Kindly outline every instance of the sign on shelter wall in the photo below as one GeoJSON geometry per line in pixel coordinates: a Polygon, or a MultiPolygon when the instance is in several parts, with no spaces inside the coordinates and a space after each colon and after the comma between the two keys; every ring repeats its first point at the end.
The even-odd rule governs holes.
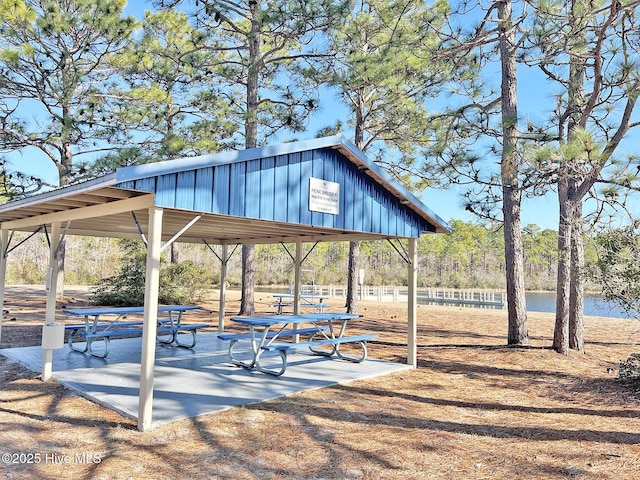
{"type": "Polygon", "coordinates": [[[335,215],[339,215],[340,189],[340,184],[333,182],[311,177],[310,179],[309,198],[309,210],[311,211],[335,215]]]}

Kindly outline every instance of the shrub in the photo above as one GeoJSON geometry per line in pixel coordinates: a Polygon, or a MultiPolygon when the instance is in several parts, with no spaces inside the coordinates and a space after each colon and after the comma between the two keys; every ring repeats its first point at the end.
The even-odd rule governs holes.
{"type": "Polygon", "coordinates": [[[160,302],[166,304],[172,304],[189,302],[193,302],[202,290],[213,283],[212,272],[207,268],[193,261],[188,260],[177,264],[172,264],[168,265],[161,271],[160,284],[160,302]]]}
{"type": "Polygon", "coordinates": [[[99,305],[112,306],[135,306],[144,304],[144,289],[146,266],[146,253],[142,247],[135,242],[128,241],[124,241],[124,261],[120,270],[114,275],[101,279],[93,289],[91,299],[92,303],[99,305]]]}
{"type": "Polygon", "coordinates": [[[620,363],[618,379],[624,384],[636,392],[640,392],[640,354],[631,354],[626,361],[621,361],[620,363]]]}
{"type": "MultiPolygon", "coordinates": [[[[101,279],[92,291],[91,302],[97,305],[114,306],[135,306],[144,304],[146,264],[146,252],[140,242],[124,241],[124,259],[122,267],[115,275],[101,279]]],[[[178,304],[193,301],[200,289],[212,283],[211,273],[206,268],[191,261],[186,261],[179,264],[166,265],[163,257],[161,261],[159,304],[178,304]]]]}

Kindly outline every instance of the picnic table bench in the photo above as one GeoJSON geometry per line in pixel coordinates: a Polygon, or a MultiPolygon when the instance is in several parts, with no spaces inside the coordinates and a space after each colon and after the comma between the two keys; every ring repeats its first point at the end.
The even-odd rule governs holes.
{"type": "Polygon", "coordinates": [[[232,364],[245,368],[253,369],[276,376],[280,376],[287,370],[287,353],[292,350],[306,348],[314,354],[330,357],[335,354],[340,359],[359,363],[365,360],[367,355],[366,341],[379,337],[373,334],[346,336],[344,334],[348,320],[361,316],[356,314],[334,313],[317,313],[316,314],[282,315],[244,317],[232,317],[231,320],[249,326],[249,333],[235,334],[219,334],[218,338],[231,341],[229,349],[229,357],[232,364]],[[280,369],[265,368],[260,363],[261,354],[266,351],[279,352],[281,364],[280,369]],[[250,351],[249,360],[244,360],[238,357],[235,352],[235,347],[242,340],[249,340],[250,351]],[[341,344],[352,343],[360,346],[362,352],[358,356],[343,354],[339,348],[341,344]],[[309,335],[308,341],[298,342],[297,338],[301,335],[309,335]],[[285,342],[280,340],[293,337],[296,339],[292,342],[285,342]],[[296,328],[302,324],[309,324],[312,326],[301,328],[296,328]],[[336,322],[341,325],[336,331],[336,322]]]}
{"type": "MultiPolygon", "coordinates": [[[[67,341],[69,349],[102,358],[106,358],[110,351],[110,338],[117,337],[140,336],[143,332],[143,321],[121,321],[131,315],[144,313],[143,305],[133,307],[109,307],[64,309],[63,313],[84,318],[84,324],[66,325],[65,330],[69,332],[67,341]],[[95,341],[105,343],[102,350],[94,348],[95,341]]],[[[182,324],[182,316],[185,311],[200,309],[200,306],[174,305],[163,305],[158,307],[158,314],[166,314],[167,318],[158,318],[156,330],[158,341],[164,344],[174,344],[181,347],[192,348],[196,345],[196,330],[210,326],[206,324],[182,324]],[[181,333],[187,333],[191,335],[190,340],[186,342],[181,339],[181,333]]]]}

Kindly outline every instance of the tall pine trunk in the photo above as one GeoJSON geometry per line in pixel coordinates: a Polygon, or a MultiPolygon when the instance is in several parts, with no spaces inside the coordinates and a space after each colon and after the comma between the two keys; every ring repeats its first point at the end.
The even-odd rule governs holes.
{"type": "Polygon", "coordinates": [[[518,123],[516,90],[517,84],[515,30],[512,20],[512,4],[510,0],[505,0],[499,4],[498,14],[500,21],[500,49],[502,76],[501,91],[502,109],[503,147],[501,162],[501,176],[503,195],[503,205],[508,321],[508,344],[528,344],[528,334],[524,276],[524,252],[522,239],[520,214],[521,194],[519,181],[518,148],[518,123]]]}
{"type": "MultiPolygon", "coordinates": [[[[71,180],[71,176],[73,161],[73,151],[71,141],[69,140],[70,134],[67,128],[63,128],[63,148],[61,149],[62,155],[60,163],[58,166],[59,180],[59,185],[64,186],[69,184],[71,180]]],[[[66,238],[62,236],[58,247],[57,258],[59,274],[57,278],[56,293],[57,301],[64,298],[65,281],[64,278],[66,258],[66,238]]],[[[63,108],[63,115],[70,115],[68,108],[63,108]]]]}
{"type": "Polygon", "coordinates": [[[508,313],[508,345],[524,345],[529,344],[524,277],[524,262],[523,245],[521,233],[520,212],[520,194],[512,188],[504,186],[503,190],[504,234],[505,244],[507,309],[508,313]]]}
{"type": "MultiPolygon", "coordinates": [[[[256,148],[258,141],[258,115],[259,103],[258,92],[260,65],[261,59],[260,55],[261,29],[261,13],[258,2],[250,2],[251,12],[251,30],[249,38],[249,65],[247,77],[246,94],[245,148],[256,148]]],[[[254,293],[255,289],[255,270],[254,245],[247,244],[242,246],[242,288],[240,310],[240,315],[255,315],[254,293]]]]}
{"type": "MultiPolygon", "coordinates": [[[[579,190],[587,181],[580,166],[585,160],[581,154],[579,157],[566,159],[567,164],[560,167],[558,194],[560,216],[559,225],[556,318],[553,347],[559,353],[567,355],[571,347],[583,352],[583,322],[584,286],[583,282],[584,250],[582,232],[582,195],[579,190]]],[[[567,142],[571,142],[578,129],[584,129],[587,116],[583,116],[585,105],[584,83],[586,79],[586,70],[583,57],[572,51],[570,57],[569,74],[567,90],[568,102],[567,142]]],[[[581,8],[581,3],[573,1],[571,5],[573,21],[580,21],[580,14],[574,10],[581,8]]],[[[574,36],[574,40],[579,44],[580,36],[574,36]]]]}
{"type": "MultiPolygon", "coordinates": [[[[348,271],[347,278],[347,296],[345,305],[347,313],[357,313],[357,304],[358,296],[357,292],[358,286],[359,257],[360,249],[360,243],[352,240],[349,244],[348,271]]],[[[357,147],[362,149],[364,144],[364,125],[365,121],[363,117],[363,113],[366,108],[366,102],[361,99],[355,112],[354,138],[354,142],[357,147]]]]}
{"type": "Polygon", "coordinates": [[[349,313],[357,313],[357,293],[358,273],[359,247],[359,242],[352,241],[349,244],[348,280],[347,285],[346,312],[349,313]]]}
{"type": "Polygon", "coordinates": [[[558,241],[558,257],[556,303],[556,314],[553,344],[553,348],[559,353],[566,355],[569,349],[569,322],[571,279],[571,248],[573,208],[569,198],[569,181],[565,178],[561,178],[558,184],[559,216],[558,241]]]}
{"type": "Polygon", "coordinates": [[[584,353],[584,265],[585,261],[584,256],[584,241],[582,227],[582,206],[580,201],[574,205],[573,212],[571,240],[571,282],[570,299],[569,322],[569,348],[576,350],[581,353],[584,353]]]}

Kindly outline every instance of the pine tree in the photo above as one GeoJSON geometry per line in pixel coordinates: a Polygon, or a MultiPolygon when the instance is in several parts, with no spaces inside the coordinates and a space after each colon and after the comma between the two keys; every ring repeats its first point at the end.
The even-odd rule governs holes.
{"type": "MultiPolygon", "coordinates": [[[[399,180],[408,184],[416,181],[416,154],[429,126],[429,116],[426,106],[427,99],[436,97],[447,74],[447,67],[433,62],[431,52],[439,42],[429,26],[442,20],[447,4],[440,2],[430,5],[414,0],[391,1],[387,0],[372,0],[359,3],[330,39],[332,56],[315,68],[310,69],[309,76],[337,90],[343,103],[351,113],[349,125],[352,129],[354,144],[366,153],[374,153],[376,162],[399,180]]],[[[347,312],[357,312],[356,290],[358,271],[359,242],[350,242],[348,288],[346,303],[347,312]]]]}
{"type": "Polygon", "coordinates": [[[639,27],[637,16],[639,6],[637,2],[599,2],[575,0],[567,6],[565,2],[534,3],[535,14],[527,46],[527,62],[541,69],[554,86],[560,87],[553,115],[543,130],[557,133],[537,153],[533,167],[542,177],[556,179],[560,214],[558,237],[558,271],[556,321],[553,345],[558,352],[565,354],[571,349],[584,352],[583,313],[584,279],[583,203],[589,195],[604,202],[616,203],[618,190],[639,189],[640,183],[635,166],[616,156],[622,141],[631,128],[640,125],[632,119],[640,89],[638,81],[638,53],[635,35],[639,27]],[[607,195],[599,194],[595,187],[599,183],[606,184],[607,195]]]}
{"type": "Polygon", "coordinates": [[[108,56],[124,48],[136,23],[132,17],[122,18],[123,0],[74,0],[66,2],[42,2],[34,0],[1,0],[0,5],[0,96],[4,101],[0,103],[1,133],[4,149],[15,151],[31,147],[38,149],[55,164],[59,173],[59,182],[62,186],[72,180],[73,160],[80,155],[94,153],[101,149],[94,144],[99,140],[112,140],[117,133],[111,118],[100,109],[107,93],[105,89],[114,72],[106,62],[108,56]],[[39,121],[32,121],[35,114],[39,121]]]}
{"type": "MultiPolygon", "coordinates": [[[[113,141],[120,132],[112,118],[101,109],[113,71],[106,63],[108,56],[117,52],[125,46],[136,23],[132,17],[121,17],[126,0],[71,0],[63,2],[30,0],[0,0],[0,119],[0,135],[3,150],[22,151],[28,148],[36,148],[57,167],[60,185],[65,185],[73,179],[74,160],[81,155],[94,154],[104,148],[97,144],[100,140],[113,141]]],[[[64,242],[60,250],[60,271],[64,272],[64,242]]],[[[61,284],[57,294],[64,295],[61,284]]]]}
{"type": "MultiPolygon", "coordinates": [[[[230,108],[230,118],[243,126],[242,132],[244,148],[253,148],[262,144],[279,131],[297,132],[303,130],[309,114],[318,108],[317,92],[300,73],[304,64],[320,56],[318,35],[332,26],[345,9],[345,4],[340,1],[322,0],[286,0],[275,3],[259,0],[232,2],[217,0],[204,0],[196,3],[195,19],[198,25],[212,33],[209,49],[224,55],[224,60],[211,67],[221,85],[220,91],[230,108]]],[[[253,245],[242,245],[243,275],[240,314],[254,314],[254,300],[255,266],[253,245]]],[[[183,2],[177,1],[159,1],[161,6],[173,6],[183,2]]]]}

